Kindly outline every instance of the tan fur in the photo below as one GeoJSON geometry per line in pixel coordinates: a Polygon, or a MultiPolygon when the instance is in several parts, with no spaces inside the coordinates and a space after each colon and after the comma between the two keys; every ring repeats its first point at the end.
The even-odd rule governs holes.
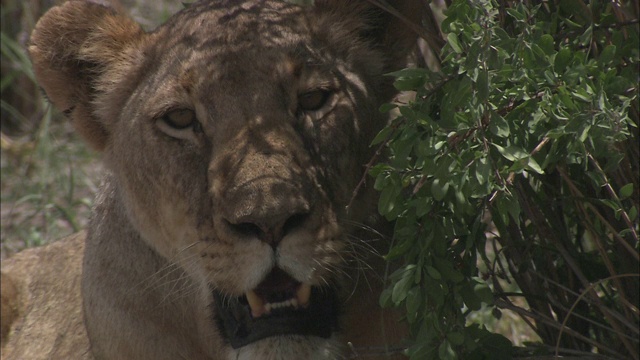
{"type": "Polygon", "coordinates": [[[12,277],[4,273],[0,273],[0,300],[1,298],[0,332],[1,346],[3,346],[11,329],[11,325],[16,321],[22,311],[19,307],[21,303],[21,294],[18,288],[18,285],[12,277]]]}
{"type": "MultiPolygon", "coordinates": [[[[376,110],[395,93],[383,74],[399,67],[415,37],[394,18],[365,1],[316,1],[315,7],[303,8],[278,1],[202,1],[175,15],[155,32],[145,33],[136,23],[112,8],[86,1],[70,1],[49,11],[36,25],[29,48],[36,77],[55,106],[65,112],[86,141],[101,152],[107,168],[88,231],[41,248],[27,250],[2,263],[2,359],[341,359],[376,352],[382,359],[385,346],[399,346],[405,331],[397,319],[377,306],[385,263],[372,253],[386,251],[386,243],[364,241],[377,236],[361,229],[375,217],[375,196],[370,188],[363,189],[352,201],[352,194],[372,153],[368,145],[387,120],[376,110]],[[344,304],[340,330],[327,339],[309,336],[271,336],[235,350],[226,343],[214,322],[213,290],[227,297],[238,297],[257,286],[275,266],[297,281],[317,287],[336,286],[344,304]],[[301,109],[300,96],[319,89],[328,94],[318,109],[301,109]],[[198,126],[179,130],[167,122],[177,108],[187,125],[192,113],[198,126]]],[[[404,1],[396,7],[410,17],[419,16],[419,1],[404,1]]]]}

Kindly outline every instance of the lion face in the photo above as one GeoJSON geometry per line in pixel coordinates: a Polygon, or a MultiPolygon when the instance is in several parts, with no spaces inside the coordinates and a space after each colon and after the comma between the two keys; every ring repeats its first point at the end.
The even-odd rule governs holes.
{"type": "MultiPolygon", "coordinates": [[[[228,344],[246,358],[278,349],[279,354],[324,354],[336,358],[333,339],[339,327],[338,314],[352,260],[359,255],[349,241],[353,223],[364,223],[366,215],[374,212],[368,192],[353,194],[371,154],[368,143],[386,122],[376,108],[393,93],[381,74],[389,70],[391,57],[375,39],[385,39],[385,32],[366,23],[367,17],[353,15],[367,6],[318,1],[315,7],[306,8],[275,1],[202,2],[191,5],[152,33],[146,33],[106,8],[84,4],[96,15],[84,24],[90,30],[75,52],[80,68],[73,77],[78,89],[57,96],[53,80],[40,80],[56,105],[69,111],[78,129],[93,145],[102,150],[126,216],[141,239],[164,259],[179,266],[208,295],[215,309],[212,321],[228,344]]],[[[37,72],[42,79],[55,66],[38,64],[48,50],[35,36],[31,50],[37,72]]],[[[87,15],[69,5],[66,10],[86,19],[87,15]]],[[[83,36],[76,23],[73,34],[83,36]]]]}
{"type": "Polygon", "coordinates": [[[381,73],[383,64],[351,58],[340,53],[322,31],[315,28],[302,8],[273,2],[244,4],[231,9],[202,4],[191,6],[154,35],[160,39],[167,33],[184,34],[179,43],[155,41],[145,50],[152,54],[169,54],[140,65],[140,81],[122,108],[121,120],[114,124],[114,138],[105,151],[105,157],[125,191],[124,200],[143,239],[169,260],[176,261],[200,282],[208,284],[218,299],[219,322],[235,347],[275,334],[296,334],[329,337],[337,326],[337,300],[332,290],[350,255],[345,220],[360,222],[364,219],[351,219],[345,208],[366,164],[371,135],[384,124],[374,108],[378,97],[372,75],[381,73]],[[221,31],[193,31],[193,23],[202,24],[200,29],[215,28],[221,31]],[[356,74],[357,68],[366,68],[371,74],[356,74]]]}

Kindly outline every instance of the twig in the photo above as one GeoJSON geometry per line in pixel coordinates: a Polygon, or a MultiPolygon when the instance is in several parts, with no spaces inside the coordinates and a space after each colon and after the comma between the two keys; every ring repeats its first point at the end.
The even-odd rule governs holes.
{"type": "Polygon", "coordinates": [[[359,182],[352,192],[352,196],[346,208],[347,212],[349,212],[354,201],[361,188],[365,184],[370,168],[375,164],[382,153],[384,148],[388,145],[389,141],[390,141],[400,125],[400,124],[404,122],[404,118],[396,118],[395,124],[391,125],[392,129],[389,133],[385,139],[377,148],[374,154],[370,160],[365,166],[365,170],[359,182]]]}
{"type": "MultiPolygon", "coordinates": [[[[591,163],[598,171],[602,175],[605,180],[605,184],[603,185],[610,195],[617,203],[622,203],[613,189],[605,173],[591,154],[587,154],[588,158],[591,163]]],[[[632,234],[635,241],[635,246],[639,245],[638,244],[638,236],[635,230],[635,227],[633,223],[630,219],[627,213],[622,206],[620,208],[621,216],[629,228],[632,234]]]]}
{"type": "MultiPolygon", "coordinates": [[[[640,274],[621,274],[613,276],[607,278],[601,279],[591,284],[588,288],[583,291],[570,308],[561,325],[560,330],[556,344],[555,351],[555,356],[558,357],[558,350],[560,345],[560,341],[567,322],[569,317],[575,308],[582,298],[592,291],[594,287],[602,282],[616,278],[631,277],[640,277],[640,274]]],[[[621,341],[625,344],[625,346],[630,353],[634,358],[634,359],[638,359],[638,355],[635,351],[633,345],[628,343],[624,337],[620,337],[621,341]]]]}
{"type": "MultiPolygon", "coordinates": [[[[561,326],[557,321],[535,311],[530,311],[510,303],[501,299],[496,299],[496,306],[514,311],[522,316],[526,316],[537,320],[559,330],[560,330],[561,326]]],[[[601,344],[590,338],[585,336],[570,328],[566,327],[564,332],[594,347],[607,352],[620,358],[624,358],[624,356],[616,351],[601,344]]]]}
{"type": "MultiPolygon", "coordinates": [[[[640,256],[636,250],[625,239],[620,236],[618,231],[603,217],[598,210],[589,203],[584,203],[585,208],[588,208],[594,212],[594,213],[610,231],[614,238],[616,238],[621,245],[637,260],[640,260],[640,256]]],[[[584,196],[571,180],[569,176],[566,172],[562,167],[558,166],[557,169],[558,171],[574,194],[584,198],[584,196]]]]}
{"type": "MultiPolygon", "coordinates": [[[[522,188],[522,183],[520,182],[518,187],[519,195],[522,201],[522,205],[525,212],[535,225],[536,224],[542,229],[544,224],[545,232],[550,238],[554,238],[553,234],[548,227],[544,214],[541,214],[539,209],[529,205],[529,200],[522,188]]],[[[585,288],[591,289],[591,284],[580,268],[575,260],[559,241],[552,241],[556,249],[564,259],[569,268],[570,268],[585,288]]],[[[593,300],[608,322],[616,331],[619,334],[623,332],[615,318],[615,317],[603,303],[595,290],[590,291],[593,300]]],[[[630,353],[634,353],[634,349],[625,337],[619,337],[625,347],[630,353]]]]}

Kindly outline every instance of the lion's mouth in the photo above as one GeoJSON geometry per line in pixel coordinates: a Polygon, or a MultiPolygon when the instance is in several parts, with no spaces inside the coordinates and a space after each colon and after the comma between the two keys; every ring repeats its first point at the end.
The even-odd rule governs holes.
{"type": "Polygon", "coordinates": [[[226,297],[218,292],[214,291],[215,301],[217,309],[217,323],[223,335],[228,341],[232,347],[236,349],[262,339],[273,336],[290,335],[315,336],[325,338],[329,338],[333,332],[337,330],[338,303],[335,291],[329,288],[317,288],[298,282],[279,268],[275,268],[256,288],[247,292],[244,296],[233,298],[226,297]]]}

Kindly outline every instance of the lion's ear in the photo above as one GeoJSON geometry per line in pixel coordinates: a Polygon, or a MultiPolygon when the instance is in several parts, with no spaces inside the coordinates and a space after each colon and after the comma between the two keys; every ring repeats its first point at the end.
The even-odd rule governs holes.
{"type": "Polygon", "coordinates": [[[425,13],[424,4],[419,0],[352,0],[348,1],[342,0],[317,0],[313,3],[320,14],[329,14],[329,21],[338,21],[358,34],[360,38],[368,42],[373,46],[383,50],[386,56],[385,71],[395,70],[406,66],[407,55],[416,45],[418,34],[406,24],[411,23],[418,27],[421,25],[422,18],[425,13]]]}
{"type": "Polygon", "coordinates": [[[36,78],[53,104],[70,118],[75,128],[91,146],[102,151],[109,140],[109,116],[114,113],[114,103],[96,102],[96,94],[113,93],[115,86],[123,81],[129,69],[135,65],[135,51],[145,34],[138,24],[126,16],[121,14],[114,8],[87,1],[74,0],[53,8],[46,13],[38,22],[31,36],[28,49],[33,65],[36,78]]]}

